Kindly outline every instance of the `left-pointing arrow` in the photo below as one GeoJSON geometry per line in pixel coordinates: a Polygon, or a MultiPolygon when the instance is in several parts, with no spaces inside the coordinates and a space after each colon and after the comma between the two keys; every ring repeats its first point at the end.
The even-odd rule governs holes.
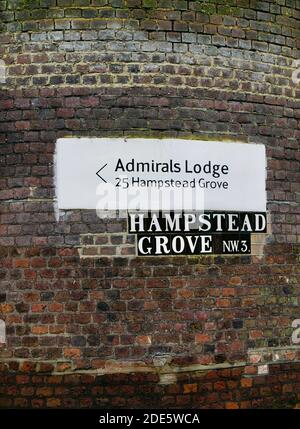
{"type": "Polygon", "coordinates": [[[106,180],[98,173],[101,172],[107,165],[107,163],[99,169],[96,173],[97,176],[106,183],[107,183],[106,180]]]}

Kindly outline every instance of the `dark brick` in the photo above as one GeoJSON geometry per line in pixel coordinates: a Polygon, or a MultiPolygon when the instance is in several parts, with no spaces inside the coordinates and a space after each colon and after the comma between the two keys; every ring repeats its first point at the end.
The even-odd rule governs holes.
{"type": "Polygon", "coordinates": [[[97,311],[101,312],[102,311],[109,311],[109,305],[105,302],[98,302],[97,305],[97,311]]]}

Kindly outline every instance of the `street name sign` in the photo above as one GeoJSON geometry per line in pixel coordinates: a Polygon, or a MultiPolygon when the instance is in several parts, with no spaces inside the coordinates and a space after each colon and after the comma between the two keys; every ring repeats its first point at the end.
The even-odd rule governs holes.
{"type": "Polygon", "coordinates": [[[58,209],[134,210],[207,210],[264,212],[266,208],[266,161],[265,146],[257,144],[211,141],[172,139],[80,138],[62,138],[57,141],[56,152],[56,192],[58,209]]]}

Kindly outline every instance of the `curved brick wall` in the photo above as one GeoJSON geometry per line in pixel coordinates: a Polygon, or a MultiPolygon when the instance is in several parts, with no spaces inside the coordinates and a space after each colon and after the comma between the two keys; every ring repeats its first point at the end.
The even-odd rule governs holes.
{"type": "Polygon", "coordinates": [[[0,55],[7,65],[7,79],[0,87],[1,214],[0,235],[1,271],[0,318],[6,321],[7,343],[0,347],[1,374],[0,403],[2,407],[139,406],[223,407],[294,406],[299,399],[299,348],[291,342],[292,320],[299,318],[299,245],[300,229],[299,82],[292,77],[299,54],[299,0],[256,1],[252,0],[213,1],[129,0],[69,0],[0,1],[1,16],[0,55]],[[257,243],[257,256],[154,258],[135,258],[132,237],[126,235],[126,221],[99,219],[94,211],[66,211],[56,220],[53,201],[53,156],[56,138],[70,136],[120,136],[173,137],[232,140],[265,144],[268,158],[268,210],[270,214],[269,232],[263,243],[257,243]],[[261,375],[261,364],[268,364],[269,375],[261,375]]]}

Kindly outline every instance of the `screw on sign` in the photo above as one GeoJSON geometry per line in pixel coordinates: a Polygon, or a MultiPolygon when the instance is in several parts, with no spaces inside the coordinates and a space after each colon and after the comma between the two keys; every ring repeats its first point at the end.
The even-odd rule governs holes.
{"type": "Polygon", "coordinates": [[[293,66],[295,69],[292,74],[292,79],[293,83],[298,84],[300,84],[300,59],[293,61],[293,66]]]}

